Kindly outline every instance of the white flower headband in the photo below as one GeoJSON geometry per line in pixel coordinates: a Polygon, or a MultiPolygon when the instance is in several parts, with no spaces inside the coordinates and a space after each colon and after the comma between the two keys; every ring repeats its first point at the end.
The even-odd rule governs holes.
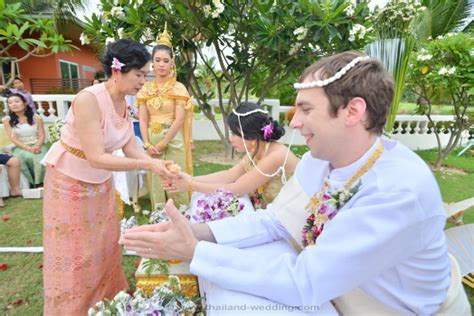
{"type": "Polygon", "coordinates": [[[368,56],[360,56],[355,58],[330,78],[322,80],[317,80],[308,82],[298,83],[294,83],[294,85],[293,85],[296,90],[305,89],[316,87],[322,87],[327,85],[339,79],[344,75],[353,67],[358,63],[361,61],[365,61],[371,58],[368,56]]]}
{"type": "Polygon", "coordinates": [[[240,113],[233,109],[233,114],[234,114],[239,117],[244,117],[252,114],[257,113],[259,112],[264,114],[268,114],[268,111],[261,109],[255,109],[244,113],[240,113]]]}
{"type": "MultiPolygon", "coordinates": [[[[249,111],[245,113],[240,113],[233,109],[233,113],[237,116],[239,121],[239,126],[240,124],[240,117],[244,117],[252,114],[257,113],[269,114],[268,111],[261,109],[256,109],[249,111]]],[[[263,127],[261,129],[263,132],[264,139],[270,139],[273,133],[273,125],[274,124],[271,123],[267,124],[263,127]]],[[[241,127],[241,133],[243,136],[243,131],[241,127]]]]}

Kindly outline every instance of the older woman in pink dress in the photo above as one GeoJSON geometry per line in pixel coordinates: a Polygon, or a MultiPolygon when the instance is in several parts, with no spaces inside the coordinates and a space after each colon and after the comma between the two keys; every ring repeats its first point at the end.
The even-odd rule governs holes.
{"type": "Polygon", "coordinates": [[[144,45],[128,40],[120,40],[107,46],[102,62],[104,71],[109,78],[107,82],[89,87],[78,93],[66,117],[66,123],[61,132],[61,139],[54,144],[46,156],[45,161],[47,165],[44,190],[44,230],[43,234],[44,250],[44,315],[86,315],[89,308],[104,298],[111,298],[118,292],[128,287],[121,263],[122,254],[118,244],[119,232],[118,220],[114,207],[114,191],[111,171],[148,170],[166,176],[171,176],[167,170],[167,162],[150,157],[136,145],[131,120],[128,115],[125,99],[125,95],[135,95],[145,83],[145,76],[148,71],[150,56],[144,45]],[[116,157],[110,153],[120,148],[125,152],[125,157],[116,157]]]}

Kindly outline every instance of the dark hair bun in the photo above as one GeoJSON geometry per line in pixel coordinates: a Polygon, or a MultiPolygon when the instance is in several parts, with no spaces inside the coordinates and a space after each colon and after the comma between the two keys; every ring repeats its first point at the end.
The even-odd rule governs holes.
{"type": "Polygon", "coordinates": [[[108,44],[102,57],[102,65],[105,73],[109,78],[112,72],[111,67],[113,58],[116,58],[122,63],[126,65],[121,68],[121,73],[126,73],[133,69],[140,69],[144,66],[149,62],[151,58],[150,54],[144,45],[135,41],[127,39],[121,39],[117,41],[109,44],[108,44]]]}
{"type": "Polygon", "coordinates": [[[251,102],[243,102],[234,110],[237,112],[242,114],[252,112],[252,114],[240,117],[240,124],[239,123],[238,116],[231,112],[227,119],[228,124],[233,134],[240,136],[247,140],[255,140],[255,139],[267,142],[279,140],[284,135],[285,131],[279,123],[268,116],[268,114],[258,110],[262,109],[258,104],[251,102]],[[269,124],[272,124],[272,135],[265,140],[264,135],[263,127],[269,124]],[[244,135],[241,135],[240,125],[241,124],[244,135]]]}

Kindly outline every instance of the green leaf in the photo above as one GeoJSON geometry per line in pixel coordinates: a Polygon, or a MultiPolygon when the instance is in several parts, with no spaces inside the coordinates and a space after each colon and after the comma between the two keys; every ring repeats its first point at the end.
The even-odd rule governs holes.
{"type": "Polygon", "coordinates": [[[25,41],[21,41],[17,42],[17,43],[20,47],[21,48],[26,51],[30,50],[29,49],[29,46],[27,42],[25,41]]]}

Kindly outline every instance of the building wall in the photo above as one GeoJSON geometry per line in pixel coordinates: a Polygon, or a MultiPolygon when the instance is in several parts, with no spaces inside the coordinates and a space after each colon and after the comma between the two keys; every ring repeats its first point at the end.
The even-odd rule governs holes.
{"type": "Polygon", "coordinates": [[[60,60],[74,63],[78,64],[79,72],[79,79],[88,79],[92,82],[94,78],[96,73],[102,69],[100,62],[93,52],[90,48],[86,46],[82,46],[78,43],[74,44],[82,50],[74,50],[70,53],[61,52],[54,55],[55,59],[57,72],[56,74],[59,79],[61,76],[59,64],[60,60]]]}
{"type": "MultiPolygon", "coordinates": [[[[82,50],[74,50],[68,53],[62,52],[46,57],[30,57],[20,63],[19,66],[20,75],[24,83],[27,90],[31,91],[30,80],[32,78],[41,78],[56,79],[61,78],[60,66],[59,62],[61,60],[78,64],[79,76],[80,79],[87,79],[92,81],[96,72],[101,71],[101,67],[100,62],[90,47],[86,46],[81,46],[80,43],[72,43],[82,50]]],[[[25,52],[18,47],[14,47],[10,52],[13,57],[21,58],[25,52]]]]}

